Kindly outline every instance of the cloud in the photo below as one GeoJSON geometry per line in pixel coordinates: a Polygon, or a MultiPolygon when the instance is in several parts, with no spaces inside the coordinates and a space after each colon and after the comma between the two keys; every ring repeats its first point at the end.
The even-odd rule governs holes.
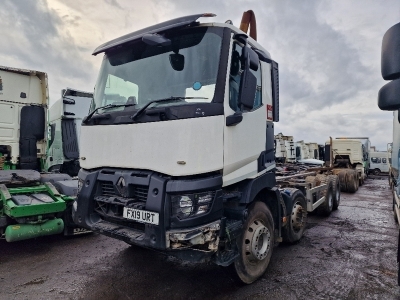
{"type": "Polygon", "coordinates": [[[378,90],[384,83],[380,75],[380,51],[382,36],[388,28],[399,21],[400,3],[396,0],[388,0],[383,3],[371,0],[337,0],[333,2],[326,0],[293,1],[273,0],[267,2],[259,0],[244,0],[238,5],[226,0],[204,0],[200,2],[181,0],[126,1],[122,0],[86,0],[80,4],[73,0],[40,0],[36,1],[4,0],[0,13],[0,31],[3,41],[0,51],[0,58],[3,65],[45,71],[49,74],[51,102],[58,98],[62,88],[69,87],[92,91],[103,55],[94,57],[90,54],[99,45],[112,39],[148,26],[177,17],[205,12],[217,13],[217,18],[199,20],[203,22],[223,22],[230,18],[235,25],[239,25],[243,10],[254,9],[257,20],[259,41],[279,64],[281,101],[280,111],[281,119],[275,128],[287,135],[293,135],[295,139],[322,142],[330,136],[349,135],[369,135],[373,144],[384,149],[391,138],[392,114],[379,111],[376,102],[378,90]]]}

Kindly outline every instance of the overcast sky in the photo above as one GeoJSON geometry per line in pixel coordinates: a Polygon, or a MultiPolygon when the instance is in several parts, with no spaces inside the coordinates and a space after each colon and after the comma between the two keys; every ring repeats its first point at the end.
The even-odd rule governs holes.
{"type": "Polygon", "coordinates": [[[91,56],[92,51],[99,45],[114,38],[163,21],[186,15],[208,12],[216,13],[215,22],[225,22],[228,18],[238,27],[243,11],[253,8],[257,20],[258,40],[279,64],[280,72],[280,122],[275,125],[275,133],[281,132],[285,135],[293,135],[295,140],[323,143],[331,136],[369,136],[372,143],[381,151],[392,138],[392,113],[380,111],[377,106],[377,92],[384,83],[380,73],[380,49],[383,36],[387,29],[400,21],[400,0],[375,1],[369,0],[337,0],[333,1],[291,0],[257,0],[231,1],[205,0],[199,1],[177,0],[84,0],[2,0],[0,11],[0,33],[2,40],[0,51],[0,65],[44,71],[48,73],[51,104],[60,97],[61,89],[69,87],[92,92],[103,55],[91,56]]]}

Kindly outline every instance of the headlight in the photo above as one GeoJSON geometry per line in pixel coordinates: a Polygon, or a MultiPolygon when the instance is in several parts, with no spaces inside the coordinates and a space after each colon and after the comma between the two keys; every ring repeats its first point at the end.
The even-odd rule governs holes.
{"type": "Polygon", "coordinates": [[[194,194],[176,195],[171,196],[172,211],[172,217],[177,217],[181,219],[187,218],[191,216],[205,214],[210,210],[215,193],[213,190],[209,192],[199,193],[194,194]]]}

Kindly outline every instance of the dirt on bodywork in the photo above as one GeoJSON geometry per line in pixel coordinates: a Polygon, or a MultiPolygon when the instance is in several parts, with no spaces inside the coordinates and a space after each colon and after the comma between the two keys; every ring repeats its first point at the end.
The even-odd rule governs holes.
{"type": "Polygon", "coordinates": [[[195,264],[185,263],[152,251],[128,245],[118,240],[95,234],[69,238],[54,236],[12,243],[0,242],[0,299],[160,299],[321,299],[397,299],[400,295],[397,279],[397,265],[396,258],[398,231],[392,212],[392,199],[387,180],[369,178],[355,194],[342,193],[340,207],[328,217],[309,216],[307,229],[301,241],[293,245],[282,244],[274,249],[270,264],[264,276],[251,285],[243,285],[238,282],[230,269],[210,264],[195,264]]]}

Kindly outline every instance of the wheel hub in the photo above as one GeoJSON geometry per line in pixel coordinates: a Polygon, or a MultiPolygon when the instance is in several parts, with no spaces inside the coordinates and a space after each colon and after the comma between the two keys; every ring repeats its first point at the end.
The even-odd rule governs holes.
{"type": "Polygon", "coordinates": [[[264,226],[261,222],[256,220],[251,224],[246,232],[245,245],[246,243],[246,254],[249,260],[263,260],[267,255],[270,249],[271,234],[267,227],[264,226]]]}
{"type": "Polygon", "coordinates": [[[293,207],[292,214],[291,222],[292,228],[296,230],[300,230],[304,225],[304,209],[301,204],[297,202],[293,207]]]}

